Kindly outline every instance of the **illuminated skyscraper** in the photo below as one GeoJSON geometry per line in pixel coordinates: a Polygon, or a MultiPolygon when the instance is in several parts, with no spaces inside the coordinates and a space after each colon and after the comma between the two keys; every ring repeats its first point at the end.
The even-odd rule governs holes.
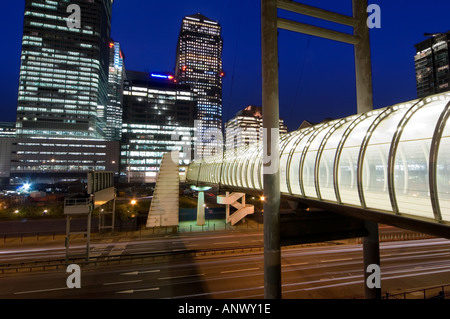
{"type": "Polygon", "coordinates": [[[122,129],[122,114],[123,92],[123,86],[126,75],[124,61],[124,56],[119,43],[111,40],[109,45],[110,51],[109,66],[108,95],[109,99],[105,114],[106,118],[106,136],[108,140],[113,140],[120,141],[122,129]]]}
{"type": "Polygon", "coordinates": [[[164,154],[171,151],[181,151],[179,160],[180,170],[184,170],[193,158],[192,152],[194,140],[194,118],[196,111],[195,95],[189,86],[178,84],[172,75],[164,73],[154,73],[140,72],[127,70],[127,78],[124,83],[123,106],[123,126],[121,150],[121,179],[125,182],[154,183],[164,154]]]}
{"type": "Polygon", "coordinates": [[[450,31],[447,32],[434,34],[429,38],[415,45],[416,51],[416,55],[414,56],[416,75],[417,94],[419,98],[438,93],[450,90],[450,31]]]}
{"type": "MultiPolygon", "coordinates": [[[[236,116],[226,122],[225,126],[226,136],[225,146],[226,144],[226,150],[233,150],[259,142],[263,140],[263,132],[262,107],[259,106],[250,105],[236,113],[236,116]]],[[[279,118],[279,134],[287,134],[287,127],[284,123],[283,119],[279,118]]]]}
{"type": "Polygon", "coordinates": [[[75,5],[65,0],[26,0],[25,5],[19,85],[16,128],[18,137],[43,137],[99,139],[105,136],[104,128],[106,124],[105,111],[108,99],[108,66],[111,12],[113,0],[89,0],[77,1],[75,5]],[[79,26],[69,24],[71,12],[80,16],[79,26]]]}
{"type": "Polygon", "coordinates": [[[199,13],[183,18],[177,46],[176,63],[176,78],[180,84],[186,84],[190,86],[197,95],[197,133],[196,156],[200,158],[206,156],[211,155],[218,151],[222,152],[222,78],[224,74],[222,67],[222,51],[223,43],[221,35],[221,27],[219,23],[204,16],[199,13]]]}
{"type": "Polygon", "coordinates": [[[119,141],[106,141],[108,93],[108,77],[111,16],[113,0],[82,0],[78,1],[58,0],[26,0],[25,4],[16,125],[16,135],[11,152],[11,183],[19,183],[26,181],[54,183],[60,180],[73,180],[86,178],[86,172],[94,170],[98,171],[105,170],[118,172],[119,158],[119,141]]]}

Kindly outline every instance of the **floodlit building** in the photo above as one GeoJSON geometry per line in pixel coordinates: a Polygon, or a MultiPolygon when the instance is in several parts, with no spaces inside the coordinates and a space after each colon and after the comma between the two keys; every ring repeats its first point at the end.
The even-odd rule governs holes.
{"type": "Polygon", "coordinates": [[[123,112],[123,125],[121,151],[121,180],[125,182],[155,183],[163,154],[172,151],[179,151],[179,165],[183,171],[193,158],[194,136],[194,120],[196,109],[195,95],[191,90],[189,86],[181,85],[176,81],[173,75],[162,73],[154,73],[127,71],[127,78],[124,83],[123,112]]]}
{"type": "Polygon", "coordinates": [[[450,30],[445,33],[439,33],[431,35],[429,38],[415,45],[416,51],[416,55],[414,56],[416,75],[417,94],[419,98],[438,93],[450,90],[450,61],[449,57],[450,35],[450,30]]]}
{"type": "Polygon", "coordinates": [[[26,0],[25,4],[16,124],[16,137],[11,147],[11,181],[15,183],[24,180],[39,180],[39,182],[56,182],[61,180],[86,179],[86,173],[91,170],[111,170],[118,172],[118,156],[119,142],[106,142],[106,122],[108,99],[108,74],[112,0],[81,1],[74,4],[64,0],[26,0]]]}
{"type": "Polygon", "coordinates": [[[104,111],[108,100],[108,76],[110,27],[112,4],[112,0],[86,1],[79,2],[81,22],[80,28],[70,27],[67,22],[70,13],[66,12],[70,2],[61,0],[49,1],[25,0],[25,7],[19,85],[16,129],[19,137],[92,138],[103,138],[105,123],[104,111]]]}
{"type": "Polygon", "coordinates": [[[15,139],[15,122],[0,122],[0,181],[0,185],[5,185],[9,183],[10,173],[11,151],[12,144],[15,139]]]}
{"type": "Polygon", "coordinates": [[[222,136],[222,79],[224,75],[222,67],[222,51],[223,43],[221,35],[221,27],[219,23],[198,13],[183,18],[177,46],[176,57],[176,78],[179,83],[189,85],[197,95],[197,114],[196,119],[199,120],[197,127],[198,140],[196,145],[197,157],[201,158],[208,155],[212,155],[217,151],[222,151],[222,140],[217,138],[222,136]]]}
{"type": "Polygon", "coordinates": [[[105,111],[106,123],[106,128],[105,133],[108,140],[120,141],[122,130],[122,114],[123,92],[123,83],[126,76],[124,60],[124,56],[119,42],[111,40],[109,44],[109,66],[108,89],[108,105],[105,111]]]}
{"type": "Polygon", "coordinates": [[[14,122],[0,122],[0,138],[13,137],[17,136],[16,135],[15,131],[16,133],[15,127],[16,123],[14,122]]]}
{"type": "MultiPolygon", "coordinates": [[[[262,107],[251,105],[237,112],[236,116],[229,120],[225,125],[225,129],[226,135],[225,140],[226,150],[235,150],[242,147],[257,143],[263,140],[263,130],[262,111],[262,107]]],[[[279,119],[280,127],[280,134],[287,134],[287,127],[284,123],[283,119],[279,119]]]]}

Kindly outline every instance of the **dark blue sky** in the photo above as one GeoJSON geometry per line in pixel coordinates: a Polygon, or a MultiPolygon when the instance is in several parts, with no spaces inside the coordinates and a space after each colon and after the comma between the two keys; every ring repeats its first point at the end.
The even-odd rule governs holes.
{"type": "MultiPolygon", "coordinates": [[[[223,66],[226,73],[223,89],[223,120],[228,120],[240,109],[250,104],[261,105],[260,4],[260,0],[176,0],[166,1],[144,0],[116,0],[113,7],[112,28],[112,37],[121,44],[126,56],[126,67],[133,70],[173,72],[175,61],[175,51],[181,20],[184,16],[200,12],[211,19],[218,20],[222,26],[224,43],[223,66]]],[[[326,117],[338,118],[354,114],[356,107],[353,46],[287,31],[279,30],[280,97],[280,116],[284,118],[290,130],[296,129],[304,119],[317,122],[326,117]]],[[[450,30],[450,0],[409,0],[368,0],[381,7],[381,29],[371,29],[374,104],[377,108],[416,98],[414,63],[414,45],[424,39],[423,32],[444,32],[450,30]]],[[[2,49],[0,55],[3,65],[0,80],[0,121],[15,121],[22,32],[24,0],[16,0],[2,6],[0,27],[3,32],[2,49]]],[[[351,0],[304,0],[303,3],[345,14],[351,15],[351,0]]],[[[294,18],[302,22],[307,22],[351,33],[351,29],[314,19],[280,12],[280,16],[294,18]]]]}

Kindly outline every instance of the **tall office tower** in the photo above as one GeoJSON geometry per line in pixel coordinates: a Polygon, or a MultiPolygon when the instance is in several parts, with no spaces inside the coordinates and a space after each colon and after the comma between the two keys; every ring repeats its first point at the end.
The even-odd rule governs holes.
{"type": "Polygon", "coordinates": [[[445,33],[439,33],[431,35],[431,37],[415,45],[416,50],[416,54],[414,58],[415,62],[416,78],[417,94],[419,98],[438,93],[450,90],[450,62],[449,58],[450,38],[450,30],[445,33]]]}
{"type": "Polygon", "coordinates": [[[125,182],[154,183],[164,154],[171,151],[180,151],[179,163],[180,167],[180,178],[187,166],[193,158],[194,136],[194,121],[196,110],[195,95],[189,86],[177,84],[173,75],[162,73],[154,73],[127,71],[127,78],[124,83],[123,106],[123,127],[121,149],[121,180],[125,182]]]}
{"type": "Polygon", "coordinates": [[[223,43],[221,35],[221,27],[219,23],[208,18],[199,13],[183,18],[177,46],[176,59],[176,78],[180,84],[187,84],[192,88],[197,95],[197,130],[196,157],[201,158],[223,150],[222,131],[222,78],[224,74],[222,68],[222,51],[223,43]]]}
{"type": "Polygon", "coordinates": [[[111,12],[113,0],[83,0],[73,3],[66,0],[26,0],[25,5],[19,85],[16,128],[18,137],[73,138],[98,139],[104,137],[105,119],[105,110],[108,99],[108,67],[111,12]]]}
{"type": "Polygon", "coordinates": [[[59,181],[86,180],[87,172],[94,170],[106,170],[118,173],[119,161],[119,141],[106,141],[105,133],[108,97],[108,74],[111,12],[113,0],[81,0],[76,2],[65,0],[26,0],[25,5],[16,125],[16,138],[12,146],[10,172],[11,183],[18,184],[25,182],[55,183],[59,181]]]}
{"type": "MultiPolygon", "coordinates": [[[[262,108],[263,107],[251,105],[236,113],[236,116],[228,121],[225,125],[226,136],[225,145],[227,151],[231,150],[235,150],[241,147],[248,146],[248,145],[262,141],[263,137],[262,108]]],[[[284,123],[283,119],[279,119],[279,134],[287,134],[287,127],[284,123]]]]}
{"type": "Polygon", "coordinates": [[[124,61],[124,56],[119,43],[111,40],[109,46],[110,50],[109,69],[109,76],[108,95],[109,99],[105,114],[106,116],[106,136],[108,140],[113,140],[120,141],[122,130],[122,114],[123,92],[123,87],[124,79],[126,76],[124,61]]]}

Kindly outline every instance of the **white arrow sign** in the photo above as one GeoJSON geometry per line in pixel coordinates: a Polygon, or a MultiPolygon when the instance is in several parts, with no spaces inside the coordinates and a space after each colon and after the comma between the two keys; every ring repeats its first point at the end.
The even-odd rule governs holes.
{"type": "Polygon", "coordinates": [[[120,275],[135,275],[149,273],[153,273],[160,272],[160,270],[149,270],[147,271],[138,271],[123,273],[120,275]]]}
{"type": "Polygon", "coordinates": [[[153,287],[155,288],[138,289],[134,289],[126,290],[117,292],[115,293],[128,294],[132,294],[136,292],[154,291],[160,290],[159,289],[159,287],[153,287]]]}

